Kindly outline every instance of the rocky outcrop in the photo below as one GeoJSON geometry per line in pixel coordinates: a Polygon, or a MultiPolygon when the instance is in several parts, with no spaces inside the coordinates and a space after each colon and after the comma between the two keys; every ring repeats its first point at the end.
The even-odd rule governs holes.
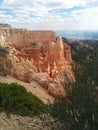
{"type": "Polygon", "coordinates": [[[26,61],[21,63],[16,63],[11,70],[11,74],[18,79],[25,82],[30,83],[32,79],[32,75],[34,72],[34,68],[32,64],[31,66],[31,63],[26,61]]]}
{"type": "Polygon", "coordinates": [[[44,88],[45,88],[50,95],[57,97],[61,95],[65,96],[66,95],[65,92],[63,85],[64,81],[64,77],[63,79],[61,78],[65,75],[61,76],[61,74],[60,74],[54,78],[50,78],[48,74],[46,73],[36,73],[32,75],[32,79],[38,83],[44,88]]]}
{"type": "Polygon", "coordinates": [[[48,89],[49,85],[49,84],[52,80],[47,73],[34,73],[32,76],[32,80],[37,81],[37,83],[38,83],[43,87],[47,89],[48,89]]]}
{"type": "Polygon", "coordinates": [[[17,30],[19,29],[13,30],[15,29],[10,29],[2,30],[1,28],[0,32],[1,34],[0,41],[0,45],[4,47],[7,47],[9,51],[7,58],[11,63],[12,66],[10,70],[10,74],[20,80],[26,82],[30,83],[31,82],[34,80],[36,81],[42,86],[47,89],[48,93],[49,93],[54,96],[64,95],[65,96],[66,95],[64,89],[63,85],[66,79],[64,79],[64,73],[66,72],[67,77],[69,77],[69,79],[73,79],[73,73],[71,63],[72,62],[71,53],[70,47],[66,44],[63,44],[62,39],[61,37],[56,40],[58,41],[54,40],[56,39],[54,32],[48,31],[34,31],[36,32],[28,31],[24,32],[23,30],[17,30]],[[24,36],[25,34],[25,38],[24,36]]]}
{"type": "Polygon", "coordinates": [[[25,61],[29,61],[33,63],[31,64],[36,68],[36,72],[39,73],[46,73],[52,78],[53,78],[57,75],[59,71],[66,67],[71,65],[71,61],[72,61],[71,57],[71,53],[70,48],[68,45],[64,46],[62,42],[62,39],[60,38],[59,37],[56,43],[52,42],[42,43],[36,43],[32,46],[26,47],[25,45],[21,50],[20,47],[16,46],[16,45],[14,46],[18,51],[17,55],[16,53],[15,55],[19,61],[21,63],[25,61]],[[64,52],[64,48],[65,46],[65,50],[64,52]]]}

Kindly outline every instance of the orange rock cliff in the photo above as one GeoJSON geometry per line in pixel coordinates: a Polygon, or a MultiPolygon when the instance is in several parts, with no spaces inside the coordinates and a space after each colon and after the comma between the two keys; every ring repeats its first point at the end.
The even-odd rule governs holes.
{"type": "Polygon", "coordinates": [[[56,36],[55,32],[51,31],[29,31],[25,29],[14,29],[9,26],[5,25],[7,26],[1,26],[0,29],[0,45],[3,46],[8,46],[9,48],[9,56],[8,56],[12,63],[11,75],[12,75],[18,79],[23,81],[26,82],[32,82],[32,80],[39,80],[40,74],[46,75],[47,79],[45,80],[48,82],[49,80],[49,83],[47,83],[39,81],[38,82],[42,84],[46,89],[47,87],[49,91],[52,95],[56,95],[54,94],[58,93],[59,96],[60,91],[62,93],[63,93],[63,89],[59,87],[58,88],[60,89],[57,90],[58,92],[51,92],[54,91],[53,86],[56,86],[53,84],[57,82],[59,86],[61,81],[58,83],[60,77],[62,81],[62,71],[66,70],[66,72],[71,78],[73,74],[72,70],[71,61],[72,63],[71,52],[70,46],[67,45],[67,43],[63,43],[62,40],[62,38],[60,36],[56,41],[56,36]]]}

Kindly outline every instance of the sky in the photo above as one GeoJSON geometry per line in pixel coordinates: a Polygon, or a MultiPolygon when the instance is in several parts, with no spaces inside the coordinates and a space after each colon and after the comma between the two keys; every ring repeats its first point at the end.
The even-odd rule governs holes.
{"type": "Polygon", "coordinates": [[[17,28],[26,28],[29,30],[98,30],[98,0],[0,0],[0,23],[6,23],[12,25],[12,27],[17,28]]]}

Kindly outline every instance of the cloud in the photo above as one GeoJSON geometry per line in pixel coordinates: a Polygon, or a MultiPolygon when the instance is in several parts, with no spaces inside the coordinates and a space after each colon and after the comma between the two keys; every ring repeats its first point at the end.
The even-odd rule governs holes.
{"type": "Polygon", "coordinates": [[[89,26],[91,26],[93,22],[92,30],[93,29],[98,29],[97,23],[98,19],[98,1],[96,0],[48,0],[50,1],[42,0],[3,0],[3,1],[0,6],[0,22],[6,22],[16,27],[24,27],[30,29],[51,29],[55,30],[60,29],[58,30],[67,29],[89,29],[89,26]]]}
{"type": "Polygon", "coordinates": [[[39,8],[43,7],[47,9],[46,10],[50,9],[65,8],[72,8],[76,6],[87,6],[85,5],[95,3],[98,1],[96,0],[48,0],[50,1],[42,0],[44,1],[40,0],[32,0],[34,1],[30,0],[26,1],[28,0],[3,0],[2,6],[5,7],[13,6],[14,7],[22,7],[20,8],[27,7],[34,7],[39,8]]]}

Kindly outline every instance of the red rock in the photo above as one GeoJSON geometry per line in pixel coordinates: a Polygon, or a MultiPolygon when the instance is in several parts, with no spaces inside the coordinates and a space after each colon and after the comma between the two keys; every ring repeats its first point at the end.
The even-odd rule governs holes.
{"type": "Polygon", "coordinates": [[[9,59],[10,59],[13,65],[12,69],[10,71],[12,75],[16,77],[16,78],[25,82],[32,82],[32,80],[35,80],[45,88],[49,91],[48,92],[54,96],[58,96],[61,95],[65,96],[66,95],[65,92],[63,85],[65,79],[63,78],[65,77],[61,72],[65,70],[66,70],[67,76],[73,78],[73,73],[71,64],[72,60],[71,55],[71,51],[70,47],[66,44],[64,44],[62,43],[62,39],[61,37],[56,40],[55,33],[51,31],[37,31],[37,32],[14,29],[10,29],[6,31],[0,32],[2,41],[1,39],[0,45],[8,46],[10,45],[9,59]]]}

